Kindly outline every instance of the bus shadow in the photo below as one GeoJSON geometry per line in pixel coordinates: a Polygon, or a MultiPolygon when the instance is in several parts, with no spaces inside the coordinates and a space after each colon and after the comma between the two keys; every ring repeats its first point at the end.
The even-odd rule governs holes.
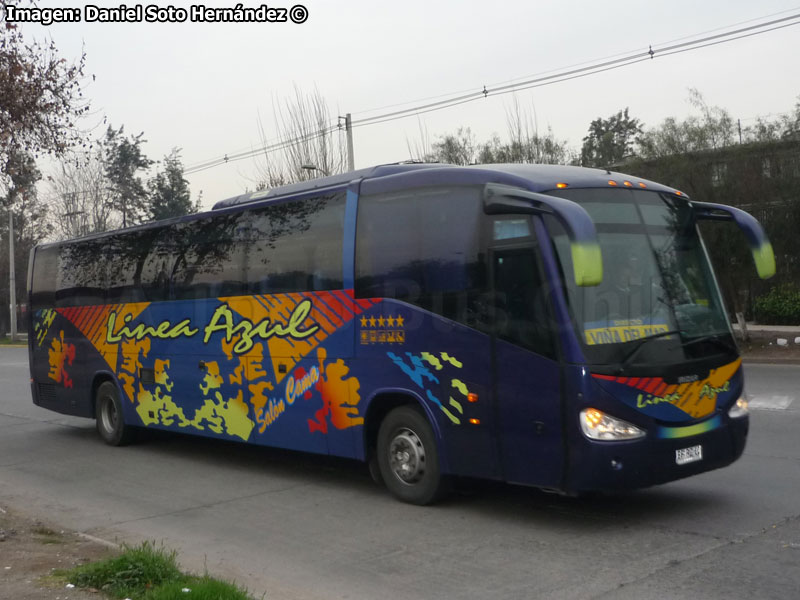
{"type": "Polygon", "coordinates": [[[633,526],[658,520],[666,523],[673,519],[683,522],[694,515],[700,518],[726,509],[731,500],[727,494],[693,484],[678,482],[638,490],[610,493],[592,493],[576,496],[565,496],[532,488],[495,482],[471,481],[458,482],[451,501],[460,504],[467,510],[476,514],[491,514],[503,519],[532,524],[550,523],[566,525],[573,524],[585,529],[594,525],[601,529],[612,524],[616,526],[633,526]]]}
{"type": "MultiPolygon", "coordinates": [[[[532,488],[490,481],[455,479],[451,494],[439,503],[440,508],[454,508],[479,518],[501,519],[529,525],[554,524],[575,524],[584,528],[592,525],[605,526],[612,521],[617,525],[633,525],[655,519],[683,518],[691,514],[701,515],[725,510],[731,501],[727,494],[684,481],[640,490],[610,494],[597,493],[574,497],[560,495],[532,488]]],[[[155,465],[161,458],[178,459],[192,466],[191,471],[234,471],[250,480],[261,478],[282,480],[293,484],[343,488],[350,492],[395,502],[384,488],[373,481],[365,464],[359,461],[277,448],[238,443],[206,437],[154,430],[142,430],[133,445],[125,450],[148,458],[148,462],[155,465]]],[[[92,427],[66,427],[59,429],[59,434],[101,448],[106,448],[92,427]]]]}

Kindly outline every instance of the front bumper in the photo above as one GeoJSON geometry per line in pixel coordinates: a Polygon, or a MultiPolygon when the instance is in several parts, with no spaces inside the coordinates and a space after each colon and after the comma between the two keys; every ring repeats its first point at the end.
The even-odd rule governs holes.
{"type": "Polygon", "coordinates": [[[641,488],[668,482],[729,465],[743,454],[749,427],[749,416],[731,419],[725,415],[720,426],[701,434],[671,439],[657,439],[650,435],[642,439],[628,442],[602,442],[590,440],[582,436],[571,447],[566,489],[570,493],[593,491],[609,491],[641,488]],[[676,464],[676,450],[702,445],[702,460],[681,465],[676,464]]]}

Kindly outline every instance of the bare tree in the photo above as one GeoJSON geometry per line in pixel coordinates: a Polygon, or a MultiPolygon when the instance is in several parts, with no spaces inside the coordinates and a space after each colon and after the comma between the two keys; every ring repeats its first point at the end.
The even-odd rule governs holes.
{"type": "Polygon", "coordinates": [[[75,156],[61,161],[55,174],[49,177],[51,222],[57,239],[66,239],[117,228],[122,224],[113,207],[111,189],[105,176],[103,161],[99,149],[94,152],[75,156]]]}
{"type": "Polygon", "coordinates": [[[85,58],[85,54],[72,64],[60,57],[54,42],[45,43],[26,41],[17,25],[6,20],[5,8],[0,5],[0,183],[7,191],[13,184],[7,168],[14,154],[23,153],[38,157],[41,153],[61,155],[70,147],[78,145],[84,141],[83,135],[76,126],[77,119],[88,111],[88,103],[84,100],[81,88],[85,58]]]}
{"type": "Polygon", "coordinates": [[[406,144],[412,162],[429,162],[427,157],[433,157],[433,150],[428,131],[424,123],[418,120],[419,138],[413,142],[407,139],[406,144]]]}
{"type": "Polygon", "coordinates": [[[559,140],[548,127],[546,135],[540,135],[536,121],[515,99],[514,105],[506,111],[507,131],[508,137],[505,141],[495,134],[486,142],[478,143],[470,127],[459,127],[455,134],[440,135],[433,144],[428,141],[427,130],[420,126],[420,142],[406,143],[413,161],[438,162],[461,165],[499,163],[567,164],[573,157],[566,141],[559,140]]]}
{"type": "Polygon", "coordinates": [[[258,188],[268,188],[327,175],[345,172],[347,163],[347,157],[343,129],[338,126],[338,119],[332,116],[325,100],[316,88],[313,93],[307,94],[295,86],[293,97],[273,104],[277,142],[271,142],[263,122],[259,119],[260,138],[264,147],[263,163],[259,164],[256,177],[258,188]]]}

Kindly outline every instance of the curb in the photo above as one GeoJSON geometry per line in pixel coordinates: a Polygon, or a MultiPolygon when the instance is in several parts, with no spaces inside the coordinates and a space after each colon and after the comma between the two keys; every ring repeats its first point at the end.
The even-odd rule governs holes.
{"type": "Polygon", "coordinates": [[[788,365],[796,365],[800,366],[800,358],[778,357],[769,358],[767,357],[752,357],[742,356],[743,364],[765,364],[788,365]]]}
{"type": "Polygon", "coordinates": [[[106,540],[89,534],[81,532],[75,532],[77,536],[91,542],[99,544],[118,551],[122,549],[122,545],[117,543],[106,540]]]}

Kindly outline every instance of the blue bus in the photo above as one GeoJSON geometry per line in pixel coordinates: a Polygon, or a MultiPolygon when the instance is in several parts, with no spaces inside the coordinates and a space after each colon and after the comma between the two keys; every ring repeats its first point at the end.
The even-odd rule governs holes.
{"type": "Polygon", "coordinates": [[[141,428],[167,430],[361,460],[399,500],[424,505],[441,497],[455,477],[488,478],[570,494],[651,486],[728,465],[743,453],[749,425],[739,353],[697,224],[701,220],[731,220],[743,231],[761,278],[776,270],[772,248],[756,220],[740,209],[695,201],[673,188],[606,170],[536,165],[456,166],[400,164],[380,166],[219,201],[210,212],[39,246],[31,252],[29,274],[31,384],[34,404],[51,410],[95,419],[99,435],[110,445],[127,444],[141,428]]]}

